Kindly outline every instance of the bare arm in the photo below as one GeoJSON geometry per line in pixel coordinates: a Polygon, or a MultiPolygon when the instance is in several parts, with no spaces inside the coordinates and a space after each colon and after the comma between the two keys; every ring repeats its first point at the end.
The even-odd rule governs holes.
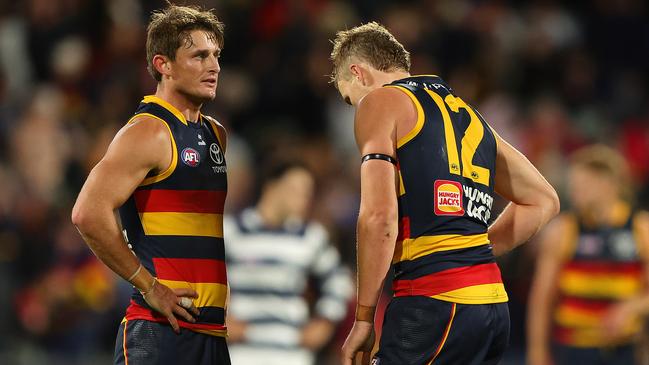
{"type": "MultiPolygon", "coordinates": [[[[357,228],[357,257],[358,307],[356,316],[357,320],[343,348],[343,364],[349,364],[358,351],[368,356],[373,344],[373,311],[377,303],[385,277],[389,269],[396,245],[398,212],[397,203],[397,174],[395,166],[384,160],[370,160],[361,164],[361,200],[357,228]]],[[[372,153],[382,153],[396,158],[396,123],[398,118],[414,108],[407,96],[398,90],[390,88],[380,88],[370,93],[362,99],[358,106],[355,122],[355,135],[361,155],[372,153]]]]}
{"type": "Polygon", "coordinates": [[[496,167],[495,186],[496,192],[511,202],[497,219],[489,228],[488,232],[489,238],[493,245],[494,254],[497,256],[507,252],[528,240],[534,235],[559,212],[559,199],[554,189],[527,159],[527,158],[496,134],[498,147],[496,167]]]}
{"type": "MultiPolygon", "coordinates": [[[[389,269],[396,244],[398,214],[397,199],[397,176],[396,167],[387,161],[379,160],[370,160],[361,164],[361,197],[359,215],[357,225],[358,275],[358,303],[364,306],[375,306],[378,300],[384,279],[389,269]]],[[[371,153],[380,153],[388,155],[396,159],[396,119],[398,115],[398,103],[395,103],[395,97],[410,104],[410,100],[400,91],[383,87],[371,93],[359,103],[355,124],[355,134],[361,156],[371,153]]]]}
{"type": "Polygon", "coordinates": [[[528,344],[528,364],[533,365],[547,365],[552,363],[550,348],[550,334],[552,311],[556,297],[556,292],[558,277],[567,247],[570,240],[574,235],[569,234],[571,223],[570,218],[566,216],[559,216],[546,229],[540,239],[539,246],[539,255],[537,260],[536,269],[530,293],[527,320],[528,344]]]}
{"type": "MultiPolygon", "coordinates": [[[[140,263],[136,256],[132,254],[123,237],[115,216],[115,210],[123,204],[150,171],[164,171],[171,162],[171,143],[168,129],[159,121],[145,116],[122,128],[118,133],[109,147],[107,153],[91,172],[83,186],[72,211],[72,220],[86,242],[98,258],[117,274],[126,280],[137,272],[130,282],[139,290],[147,293],[145,300],[155,309],[166,315],[177,331],[178,326],[171,310],[190,321],[194,320],[184,309],[176,305],[178,300],[170,289],[154,281],[153,277],[144,267],[138,272],[140,263]]],[[[182,296],[197,296],[194,291],[175,293],[182,296]]]]}

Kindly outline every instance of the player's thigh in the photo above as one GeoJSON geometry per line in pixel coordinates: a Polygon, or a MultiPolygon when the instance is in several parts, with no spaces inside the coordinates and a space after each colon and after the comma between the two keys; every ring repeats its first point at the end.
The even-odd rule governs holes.
{"type": "Polygon", "coordinates": [[[375,357],[374,364],[383,365],[414,365],[427,364],[444,345],[447,336],[452,326],[453,318],[455,314],[456,304],[437,300],[431,298],[415,296],[416,297],[401,297],[393,298],[386,310],[378,352],[375,357]]]}

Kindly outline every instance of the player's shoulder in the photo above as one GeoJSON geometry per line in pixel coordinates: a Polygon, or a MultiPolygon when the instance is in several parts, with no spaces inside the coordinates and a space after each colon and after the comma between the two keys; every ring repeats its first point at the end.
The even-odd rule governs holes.
{"type": "Polygon", "coordinates": [[[211,123],[217,128],[224,133],[226,132],[226,128],[215,118],[211,116],[207,115],[203,115],[203,116],[207,121],[211,123]]]}
{"type": "Polygon", "coordinates": [[[305,224],[303,238],[304,236],[304,240],[311,244],[316,250],[322,249],[322,247],[328,245],[330,236],[328,231],[324,225],[319,222],[315,221],[310,221],[305,224]]]}
{"type": "Polygon", "coordinates": [[[403,91],[397,87],[384,86],[375,89],[371,91],[359,101],[358,108],[370,109],[372,110],[379,111],[398,112],[399,107],[408,107],[411,103],[410,97],[403,91]]]}
{"type": "Polygon", "coordinates": [[[396,123],[402,120],[416,120],[417,116],[417,111],[415,107],[414,102],[406,93],[397,88],[389,87],[380,87],[370,92],[359,101],[356,112],[356,131],[359,132],[365,131],[371,133],[377,130],[391,129],[389,121],[396,123]]]}
{"type": "Polygon", "coordinates": [[[225,127],[217,120],[214,117],[202,114],[203,118],[209,122],[215,130],[217,132],[219,141],[220,141],[223,146],[224,149],[227,143],[227,132],[225,127]]]}
{"type": "Polygon", "coordinates": [[[140,114],[133,117],[122,127],[118,133],[118,136],[124,138],[135,138],[142,141],[143,145],[148,142],[157,143],[161,141],[168,141],[170,133],[169,127],[163,119],[147,114],[140,114]]]}

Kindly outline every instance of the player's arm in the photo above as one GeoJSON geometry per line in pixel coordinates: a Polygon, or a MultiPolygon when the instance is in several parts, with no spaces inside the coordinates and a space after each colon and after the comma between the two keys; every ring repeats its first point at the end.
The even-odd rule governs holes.
{"type": "Polygon", "coordinates": [[[494,133],[497,140],[497,154],[495,184],[495,191],[500,195],[511,202],[489,228],[488,232],[489,238],[493,245],[493,251],[496,256],[505,253],[528,240],[558,213],[560,205],[558,197],[554,189],[524,155],[494,133]]]}
{"type": "Polygon", "coordinates": [[[644,282],[645,284],[644,290],[638,295],[634,297],[616,304],[608,313],[603,322],[602,328],[611,339],[624,334],[625,328],[634,321],[642,322],[643,318],[649,316],[649,286],[645,283],[649,283],[649,212],[643,211],[636,214],[633,220],[633,229],[639,255],[643,265],[644,282]]]}
{"type": "Polygon", "coordinates": [[[530,292],[527,319],[528,345],[527,353],[529,365],[547,365],[552,364],[550,345],[550,333],[552,313],[556,297],[558,277],[570,241],[569,237],[574,237],[570,233],[572,222],[570,216],[562,215],[553,220],[544,231],[540,238],[536,270],[530,292]]]}
{"type": "MultiPolygon", "coordinates": [[[[384,279],[389,269],[394,252],[397,234],[398,211],[397,206],[397,176],[396,167],[388,161],[377,159],[372,159],[362,163],[360,175],[361,183],[361,198],[357,229],[357,288],[358,304],[355,324],[343,348],[343,356],[344,364],[349,364],[358,350],[369,354],[373,342],[370,337],[365,337],[356,334],[371,334],[374,312],[382,287],[384,279]]],[[[371,92],[361,100],[357,108],[355,120],[355,136],[361,155],[374,154],[384,154],[396,159],[396,122],[398,117],[414,108],[407,96],[400,91],[392,88],[381,88],[371,92]]]]}
{"type": "MultiPolygon", "coordinates": [[[[118,275],[127,280],[143,293],[145,299],[152,307],[166,316],[177,332],[179,328],[173,313],[180,315],[189,321],[194,321],[193,317],[184,309],[178,305],[179,300],[178,296],[198,296],[193,290],[185,289],[173,291],[155,280],[149,272],[141,266],[139,260],[129,249],[124,239],[115,215],[115,210],[125,202],[150,171],[164,171],[171,163],[172,150],[169,131],[160,121],[147,117],[140,117],[120,130],[115,137],[101,161],[93,168],[80,192],[72,212],[72,220],[86,242],[96,256],[118,275]]],[[[190,309],[197,314],[196,307],[190,309]]]]}

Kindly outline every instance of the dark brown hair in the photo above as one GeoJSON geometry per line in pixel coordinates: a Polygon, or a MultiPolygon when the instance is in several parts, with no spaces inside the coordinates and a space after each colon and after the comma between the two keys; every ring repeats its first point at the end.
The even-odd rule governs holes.
{"type": "MultiPolygon", "coordinates": [[[[337,79],[341,76],[341,73],[352,57],[356,57],[363,61],[367,62],[376,69],[382,71],[390,71],[397,70],[410,71],[410,54],[385,27],[375,22],[371,22],[348,30],[337,32],[336,37],[333,41],[333,49],[330,57],[333,63],[333,70],[331,76],[331,81],[335,83],[337,79]]],[[[347,77],[346,73],[343,73],[343,77],[347,77]]]]}
{"type": "Polygon", "coordinates": [[[190,46],[192,41],[189,32],[196,30],[203,30],[211,33],[219,47],[223,49],[224,39],[224,25],[211,10],[204,10],[199,7],[178,6],[170,4],[167,8],[153,12],[147,28],[147,40],[146,44],[147,60],[147,67],[149,72],[157,81],[161,80],[162,76],[155,68],[153,64],[153,59],[155,55],[162,55],[167,57],[172,60],[175,60],[176,52],[181,45],[190,46]]]}

